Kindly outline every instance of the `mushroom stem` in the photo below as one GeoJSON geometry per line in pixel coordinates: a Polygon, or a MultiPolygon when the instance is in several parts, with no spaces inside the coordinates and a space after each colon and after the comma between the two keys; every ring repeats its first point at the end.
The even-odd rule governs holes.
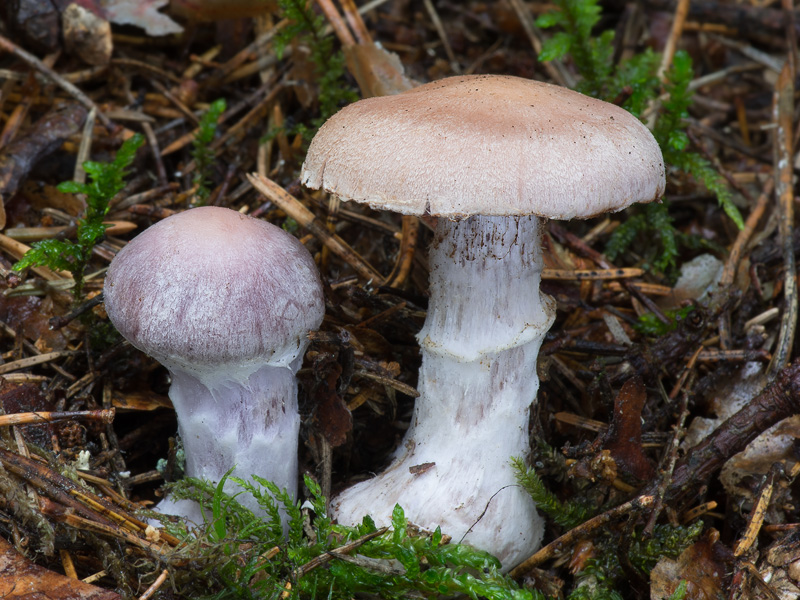
{"type": "MultiPolygon", "coordinates": [[[[251,473],[264,478],[296,495],[298,466],[297,443],[300,422],[297,406],[297,384],[295,378],[296,367],[264,365],[248,376],[238,378],[230,373],[220,381],[212,381],[207,377],[199,378],[183,369],[170,369],[173,378],[169,393],[177,414],[181,439],[184,445],[187,476],[219,482],[231,466],[235,465],[234,476],[249,480],[251,473]]],[[[181,502],[181,514],[202,524],[202,516],[197,505],[181,502]]],[[[251,494],[238,495],[237,500],[257,514],[265,514],[251,494]]],[[[233,495],[242,490],[229,479],[223,489],[233,495]]],[[[159,504],[159,511],[172,513],[169,498],[159,504]]]]}
{"type": "Polygon", "coordinates": [[[540,241],[541,219],[534,216],[506,217],[474,216],[460,221],[439,218],[429,257],[430,273],[428,317],[418,337],[424,353],[446,355],[459,362],[480,361],[484,355],[503,351],[539,339],[549,328],[553,318],[549,299],[543,301],[539,293],[542,267],[540,241]]]}
{"type": "Polygon", "coordinates": [[[456,223],[440,217],[430,255],[430,299],[427,319],[419,336],[423,359],[419,377],[420,396],[416,401],[410,428],[390,467],[377,477],[347,489],[334,500],[333,507],[340,522],[355,522],[368,512],[380,524],[387,523],[395,503],[402,505],[410,522],[430,531],[439,524],[443,532],[480,548],[491,549],[508,569],[538,547],[544,529],[531,498],[517,485],[508,459],[529,453],[529,408],[535,400],[538,384],[536,361],[540,343],[553,320],[554,308],[550,299],[539,294],[541,268],[540,219],[536,217],[497,217],[475,216],[456,223]]]}

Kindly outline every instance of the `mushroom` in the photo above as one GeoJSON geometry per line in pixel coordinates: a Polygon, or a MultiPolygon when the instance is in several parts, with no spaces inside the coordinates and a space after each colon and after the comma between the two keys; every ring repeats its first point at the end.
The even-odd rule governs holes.
{"type": "Polygon", "coordinates": [[[647,127],[621,108],[554,85],[507,76],[480,75],[447,78],[396,95],[360,100],[332,116],[313,138],[300,176],[305,185],[380,209],[438,217],[430,253],[430,296],[427,318],[418,337],[422,355],[417,398],[409,428],[389,467],[377,476],[348,488],[332,499],[332,513],[342,523],[356,523],[369,512],[378,524],[387,525],[395,502],[402,506],[408,519],[425,530],[440,525],[444,534],[494,553],[508,570],[539,546],[544,527],[532,501],[517,484],[508,459],[529,453],[529,414],[538,389],[536,366],[538,348],[554,317],[553,301],[539,292],[542,263],[540,240],[543,218],[584,218],[659,199],[664,190],[664,167],[659,147],[647,127]]]}
{"type": "MultiPolygon", "coordinates": [[[[236,467],[234,475],[248,480],[252,474],[266,478],[295,495],[297,487],[299,418],[295,375],[308,344],[307,334],[319,326],[324,315],[324,299],[317,268],[310,254],[297,239],[275,226],[223,207],[201,207],[176,214],[143,231],[116,255],[108,270],[104,291],[106,311],[115,327],[134,346],[158,360],[169,370],[172,379],[169,394],[177,413],[179,430],[186,456],[186,475],[218,482],[231,467],[236,467]]],[[[202,515],[194,502],[164,500],[157,507],[163,513],[178,514],[198,523],[202,515]]],[[[238,497],[245,506],[263,514],[254,498],[246,494],[238,497]]]]}

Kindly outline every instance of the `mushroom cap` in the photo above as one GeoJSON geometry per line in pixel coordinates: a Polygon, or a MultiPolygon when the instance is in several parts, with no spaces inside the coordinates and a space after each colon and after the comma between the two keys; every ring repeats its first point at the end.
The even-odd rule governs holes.
{"type": "Polygon", "coordinates": [[[124,337],[136,347],[155,358],[171,369],[183,369],[205,380],[216,369],[230,380],[242,379],[267,362],[281,366],[289,365],[307,345],[307,333],[320,325],[324,312],[324,300],[318,271],[310,254],[298,240],[278,227],[226,208],[200,207],[174,215],[152,226],[136,237],[116,255],[109,268],[104,287],[105,306],[110,319],[124,337]]]}
{"type": "Polygon", "coordinates": [[[344,199],[366,203],[375,208],[416,215],[425,214],[458,218],[474,215],[535,215],[554,219],[586,218],[627,207],[632,203],[658,200],[664,192],[665,178],[662,154],[650,131],[634,116],[619,107],[555,85],[510,76],[478,75],[447,78],[395,95],[364,99],[346,107],[324,123],[310,144],[300,179],[313,190],[321,188],[344,199]]]}

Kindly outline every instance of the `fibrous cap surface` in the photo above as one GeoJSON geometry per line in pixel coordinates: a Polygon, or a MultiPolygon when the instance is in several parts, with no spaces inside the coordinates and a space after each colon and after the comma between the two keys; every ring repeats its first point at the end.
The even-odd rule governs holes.
{"type": "Polygon", "coordinates": [[[231,379],[267,362],[289,364],[306,344],[307,333],[320,325],[324,311],[324,301],[318,272],[311,256],[300,242],[278,227],[225,208],[203,206],[174,215],[145,230],[117,254],[108,271],[104,290],[106,310],[119,332],[135,346],[171,368],[182,368],[201,377],[210,370],[231,369],[231,379]]]}
{"type": "Polygon", "coordinates": [[[379,208],[407,214],[428,214],[458,218],[476,214],[501,216],[532,215],[555,219],[584,218],[622,209],[633,203],[655,201],[663,195],[665,180],[663,158],[651,131],[624,109],[555,85],[510,76],[478,75],[447,78],[399,94],[366,99],[347,106],[322,126],[310,145],[301,176],[304,185],[379,208]]]}

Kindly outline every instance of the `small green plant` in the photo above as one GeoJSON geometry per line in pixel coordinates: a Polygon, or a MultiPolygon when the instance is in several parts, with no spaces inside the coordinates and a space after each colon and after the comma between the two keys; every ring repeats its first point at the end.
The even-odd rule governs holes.
{"type": "MultiPolygon", "coordinates": [[[[693,74],[691,59],[684,51],[676,53],[663,86],[656,75],[660,60],[659,55],[648,49],[615,66],[613,60],[613,31],[609,30],[593,36],[593,30],[599,21],[601,10],[597,0],[554,0],[559,10],[544,14],[536,21],[541,28],[557,28],[556,33],[546,42],[540,55],[540,60],[551,60],[570,55],[581,77],[577,87],[580,92],[618,104],[639,118],[648,106],[658,106],[653,131],[667,163],[693,176],[715,194],[721,207],[740,229],[743,225],[742,217],[732,200],[731,192],[720,175],[707,160],[695,152],[688,152],[689,140],[685,130],[692,93],[689,87],[693,74]],[[657,98],[666,92],[666,99],[658,105],[657,98]]],[[[664,272],[675,267],[678,250],[675,231],[665,204],[653,204],[639,209],[640,213],[615,231],[609,241],[607,252],[611,260],[628,248],[637,236],[644,234],[657,236],[661,243],[660,255],[650,262],[664,272]]]]}
{"type": "Polygon", "coordinates": [[[668,163],[690,174],[703,183],[717,198],[721,207],[741,230],[744,226],[742,216],[732,201],[731,191],[721,176],[706,159],[695,152],[686,152],[690,142],[685,130],[685,120],[688,116],[688,109],[691,104],[692,93],[688,87],[693,77],[692,60],[686,52],[676,52],[672,65],[668,73],[666,88],[667,98],[662,105],[662,110],[653,130],[654,135],[659,142],[665,159],[668,163]]]}
{"type": "Polygon", "coordinates": [[[664,311],[664,315],[669,319],[669,323],[663,323],[654,313],[645,313],[638,318],[638,322],[634,325],[634,329],[643,335],[651,337],[659,337],[676,329],[679,322],[687,317],[696,307],[691,305],[672,310],[668,310],[664,311]]]}
{"type": "Polygon", "coordinates": [[[666,204],[651,203],[643,206],[615,229],[606,246],[605,253],[610,260],[615,260],[627,250],[638,236],[645,234],[650,239],[657,239],[661,245],[647,244],[644,260],[662,272],[674,267],[678,251],[676,232],[666,204]]]}
{"type": "Polygon", "coordinates": [[[202,551],[205,557],[192,556],[192,564],[202,568],[192,571],[189,584],[208,595],[211,584],[213,598],[276,598],[283,593],[292,598],[349,599],[360,593],[392,599],[415,597],[463,596],[493,600],[545,600],[539,592],[520,589],[515,582],[501,573],[499,561],[488,553],[463,545],[445,543],[439,529],[431,535],[414,535],[410,531],[402,509],[396,505],[392,517],[392,527],[385,531],[378,529],[368,516],[356,528],[333,524],[326,514],[326,501],[318,485],[309,476],[304,479],[310,498],[301,506],[270,482],[254,475],[251,481],[232,478],[245,493],[252,494],[266,513],[266,517],[258,517],[223,492],[224,480],[215,486],[197,479],[185,479],[171,486],[175,498],[190,498],[201,503],[206,513],[206,526],[191,548],[202,551]],[[281,519],[282,511],[288,519],[288,535],[284,535],[281,519]],[[349,543],[354,547],[350,552],[336,551],[349,543]]]}
{"type": "Polygon", "coordinates": [[[297,234],[298,231],[300,231],[300,226],[296,220],[291,217],[287,217],[281,226],[283,230],[289,233],[293,234],[297,234]]]}
{"type": "Polygon", "coordinates": [[[621,576],[621,572],[616,555],[604,554],[598,557],[587,560],[582,570],[576,574],[576,585],[567,597],[567,600],[624,600],[616,589],[617,578],[621,576]]]}
{"type": "Polygon", "coordinates": [[[199,123],[199,130],[192,143],[192,154],[196,167],[193,183],[197,186],[195,205],[204,205],[210,194],[211,169],[214,159],[214,152],[210,147],[215,137],[219,118],[226,108],[226,100],[218,99],[211,104],[209,108],[202,116],[199,123]]]}
{"type": "Polygon", "coordinates": [[[640,571],[641,575],[648,575],[660,559],[664,557],[675,559],[687,548],[697,540],[702,533],[704,525],[702,521],[695,521],[694,523],[684,526],[677,526],[667,523],[656,525],[651,536],[643,538],[640,531],[636,530],[633,535],[629,551],[629,556],[631,564],[640,571]]]}
{"type": "Polygon", "coordinates": [[[573,502],[562,502],[551,492],[547,489],[544,483],[533,468],[527,467],[521,459],[514,457],[511,461],[517,481],[533,499],[539,509],[560,526],[569,529],[576,527],[592,516],[592,511],[586,506],[573,502]]]}
{"type": "Polygon", "coordinates": [[[583,79],[577,86],[581,92],[599,98],[608,98],[611,92],[610,88],[613,63],[613,45],[614,32],[609,29],[596,38],[591,34],[600,17],[601,9],[597,0],[556,0],[555,4],[560,10],[543,14],[537,20],[537,25],[542,28],[561,28],[543,46],[539,59],[543,61],[558,59],[570,54],[583,79]]]}
{"type": "Polygon", "coordinates": [[[277,0],[282,18],[288,19],[288,25],[282,28],[275,37],[273,46],[279,58],[292,40],[297,39],[309,47],[310,53],[309,57],[315,68],[317,78],[318,90],[319,115],[311,120],[311,127],[298,123],[291,129],[291,133],[301,133],[305,139],[310,139],[319,127],[344,104],[358,100],[357,92],[345,82],[345,59],[341,50],[334,51],[334,41],[332,37],[324,35],[325,19],[320,15],[315,14],[308,3],[303,0],[277,0]]]}
{"type": "Polygon", "coordinates": [[[89,178],[90,183],[79,183],[71,181],[61,183],[58,188],[62,193],[83,194],[86,199],[86,210],[84,216],[78,220],[77,226],[76,241],[51,239],[34,243],[31,249],[12,267],[16,272],[31,267],[46,266],[55,270],[65,270],[72,274],[74,282],[72,290],[75,301],[79,302],[83,297],[84,275],[94,247],[103,237],[107,226],[102,222],[109,209],[109,201],[123,189],[127,169],[135,157],[136,151],[144,142],[143,135],[136,134],[123,143],[113,161],[109,163],[87,161],[82,165],[89,178]]]}

